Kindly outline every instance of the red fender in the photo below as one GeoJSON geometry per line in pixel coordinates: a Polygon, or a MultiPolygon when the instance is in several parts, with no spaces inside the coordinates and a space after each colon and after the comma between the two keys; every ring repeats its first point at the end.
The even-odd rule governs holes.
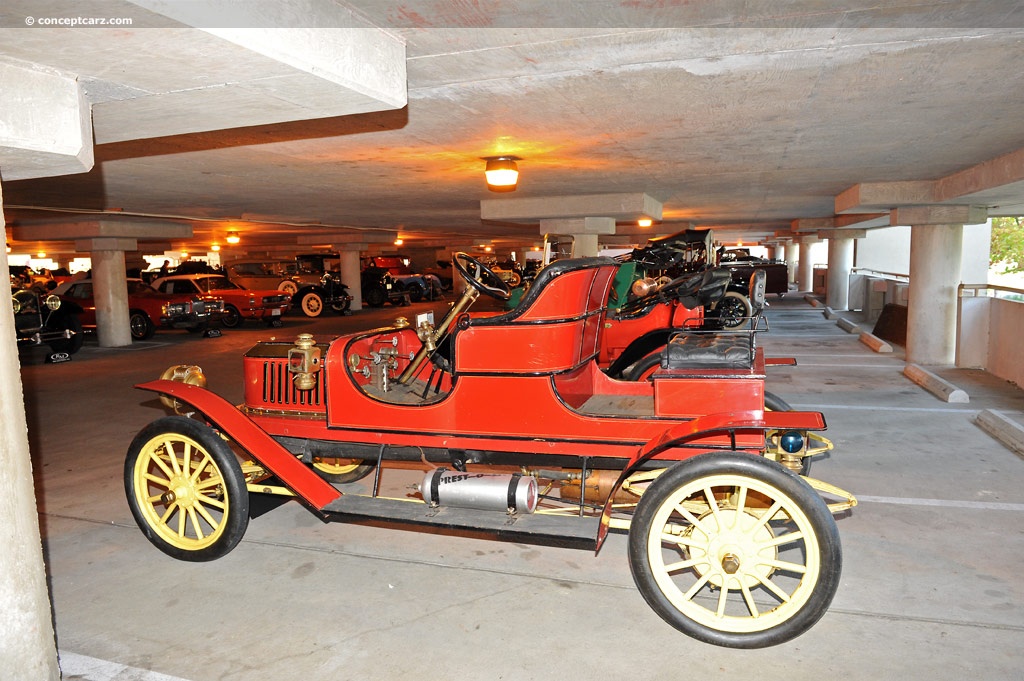
{"type": "Polygon", "coordinates": [[[607,536],[615,494],[627,478],[644,463],[664,450],[683,443],[721,433],[779,430],[825,430],[826,426],[823,415],[817,412],[747,411],[712,414],[679,424],[670,428],[638,449],[621,473],[604,506],[597,537],[597,552],[601,548],[607,536]]]}
{"type": "Polygon", "coordinates": [[[300,497],[319,511],[342,495],[310,469],[233,405],[216,394],[197,386],[169,380],[156,380],[134,386],[140,389],[168,395],[193,406],[211,422],[219,427],[300,497]]]}

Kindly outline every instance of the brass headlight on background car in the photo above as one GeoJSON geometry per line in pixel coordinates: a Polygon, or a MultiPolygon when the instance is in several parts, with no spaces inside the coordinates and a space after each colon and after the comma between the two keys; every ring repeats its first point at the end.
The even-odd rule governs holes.
{"type": "Polygon", "coordinates": [[[51,294],[46,297],[45,302],[46,307],[52,311],[58,310],[61,306],[61,301],[59,297],[51,294]]]}

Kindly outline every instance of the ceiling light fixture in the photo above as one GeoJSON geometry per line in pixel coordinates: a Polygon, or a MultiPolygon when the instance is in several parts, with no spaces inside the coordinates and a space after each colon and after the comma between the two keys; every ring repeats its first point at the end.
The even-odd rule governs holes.
{"type": "Polygon", "coordinates": [[[653,222],[651,218],[644,217],[637,220],[637,222],[640,227],[648,227],[652,226],[653,222]]]}
{"type": "Polygon", "coordinates": [[[237,244],[240,242],[240,238],[237,232],[233,231],[228,231],[226,238],[226,242],[230,244],[237,244]]]}
{"type": "Polygon", "coordinates": [[[211,245],[211,250],[215,252],[219,252],[221,248],[219,244],[215,243],[211,245]]]}
{"type": "Polygon", "coordinates": [[[395,247],[396,246],[402,246],[404,242],[402,238],[396,238],[394,242],[395,247]]]}
{"type": "Polygon", "coordinates": [[[515,156],[507,155],[503,156],[485,157],[485,174],[488,190],[498,192],[509,192],[516,191],[519,173],[516,161],[523,159],[515,156]]]}

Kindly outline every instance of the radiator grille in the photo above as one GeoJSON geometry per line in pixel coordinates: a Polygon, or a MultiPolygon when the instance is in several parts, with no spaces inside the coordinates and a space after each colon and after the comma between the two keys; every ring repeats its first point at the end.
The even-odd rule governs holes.
{"type": "Polygon", "coordinates": [[[291,374],[287,371],[287,360],[265,361],[263,365],[263,401],[268,404],[306,406],[321,406],[323,397],[323,371],[317,372],[316,386],[311,390],[299,390],[294,387],[291,374]]]}

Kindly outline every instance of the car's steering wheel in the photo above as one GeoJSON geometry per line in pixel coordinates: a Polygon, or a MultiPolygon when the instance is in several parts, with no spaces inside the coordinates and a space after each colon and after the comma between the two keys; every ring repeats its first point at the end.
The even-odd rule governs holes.
{"type": "Polygon", "coordinates": [[[491,270],[477,259],[463,252],[455,253],[453,262],[457,270],[466,282],[479,292],[498,300],[505,301],[509,300],[511,296],[511,291],[508,285],[491,270]],[[483,279],[488,279],[498,283],[495,285],[484,283],[483,279]],[[475,267],[475,275],[469,271],[469,266],[475,267]]]}

